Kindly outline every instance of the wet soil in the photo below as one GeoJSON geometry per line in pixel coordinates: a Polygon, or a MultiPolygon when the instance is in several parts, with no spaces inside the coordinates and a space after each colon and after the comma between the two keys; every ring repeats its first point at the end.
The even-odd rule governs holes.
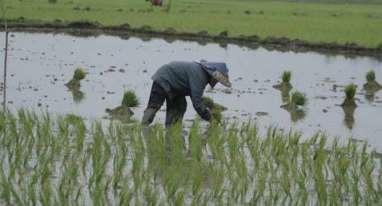
{"type": "MultiPolygon", "coordinates": [[[[84,37],[97,36],[103,34],[119,36],[122,38],[128,38],[132,35],[139,35],[149,40],[153,37],[160,37],[165,39],[170,43],[177,40],[192,40],[197,41],[204,45],[208,43],[215,42],[225,47],[230,43],[246,46],[255,49],[261,47],[271,50],[288,51],[300,52],[313,51],[326,54],[342,54],[351,58],[358,56],[368,56],[382,59],[382,47],[374,48],[369,48],[358,45],[354,43],[339,44],[334,42],[330,43],[328,42],[314,43],[296,39],[290,39],[282,37],[273,37],[261,38],[255,35],[249,36],[241,35],[237,37],[228,36],[227,31],[223,31],[217,35],[212,35],[205,31],[201,31],[193,33],[183,32],[178,32],[173,28],[169,28],[162,30],[156,30],[148,26],[144,26],[137,28],[133,28],[127,23],[117,26],[104,26],[96,22],[78,21],[67,23],[59,21],[50,22],[33,21],[22,19],[9,20],[8,25],[10,31],[49,32],[67,33],[73,35],[84,37]]],[[[0,23],[0,29],[3,28],[3,23],[0,23]]]]}

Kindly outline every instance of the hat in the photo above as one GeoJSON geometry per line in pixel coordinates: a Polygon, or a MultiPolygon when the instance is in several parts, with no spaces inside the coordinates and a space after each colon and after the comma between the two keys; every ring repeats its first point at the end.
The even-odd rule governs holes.
{"type": "Polygon", "coordinates": [[[208,62],[204,60],[203,60],[199,62],[198,62],[207,73],[213,78],[223,85],[227,87],[231,87],[232,85],[230,81],[229,82],[228,69],[225,63],[208,62]]]}

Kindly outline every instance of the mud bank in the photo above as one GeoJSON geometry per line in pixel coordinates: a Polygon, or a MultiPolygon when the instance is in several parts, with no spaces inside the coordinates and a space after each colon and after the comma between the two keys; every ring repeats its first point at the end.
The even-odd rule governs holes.
{"type": "MultiPolygon", "coordinates": [[[[271,51],[273,50],[284,51],[303,52],[312,51],[325,54],[342,55],[349,57],[364,56],[373,57],[378,59],[382,59],[382,46],[375,48],[369,48],[358,45],[354,43],[339,44],[334,42],[330,43],[329,42],[315,43],[305,41],[297,39],[290,39],[282,37],[273,37],[261,38],[255,35],[251,36],[246,36],[242,35],[237,37],[231,37],[226,30],[217,35],[212,35],[205,31],[200,31],[195,33],[179,32],[172,28],[168,28],[163,30],[156,30],[148,26],[143,26],[139,28],[133,28],[128,23],[117,26],[104,26],[96,22],[78,21],[67,23],[58,20],[51,22],[28,21],[23,19],[13,20],[8,22],[9,31],[45,32],[64,33],[79,36],[96,36],[103,34],[118,36],[122,38],[128,38],[132,35],[138,35],[145,38],[158,37],[163,38],[170,42],[177,40],[191,40],[196,41],[203,45],[212,42],[216,42],[223,46],[232,43],[254,49],[261,47],[271,51]]],[[[1,31],[4,26],[1,22],[1,31]]]]}

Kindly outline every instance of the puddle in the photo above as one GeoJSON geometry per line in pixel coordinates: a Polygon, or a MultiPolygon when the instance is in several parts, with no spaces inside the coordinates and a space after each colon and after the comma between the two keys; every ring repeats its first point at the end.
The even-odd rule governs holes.
{"type": "MultiPolygon", "coordinates": [[[[255,50],[230,44],[223,47],[212,43],[203,45],[190,41],[174,41],[170,43],[160,39],[143,40],[136,37],[125,39],[103,35],[96,37],[84,38],[60,34],[34,33],[17,33],[10,35],[7,100],[9,109],[24,108],[47,111],[60,114],[74,113],[90,120],[107,117],[106,108],[113,108],[121,104],[124,90],[135,90],[142,105],[133,110],[135,119],[140,119],[148,99],[152,81],[151,76],[159,66],[174,60],[194,60],[225,61],[229,67],[234,90],[229,92],[219,85],[213,90],[206,89],[206,94],[229,109],[223,114],[232,121],[252,119],[258,121],[259,127],[277,126],[286,130],[293,129],[303,131],[305,135],[311,135],[318,131],[324,131],[327,135],[348,138],[352,137],[362,140],[367,140],[374,149],[382,150],[382,91],[375,94],[372,99],[361,90],[367,70],[374,69],[378,80],[382,82],[382,62],[372,58],[362,57],[350,59],[340,55],[336,56],[324,55],[312,52],[302,53],[271,51],[261,48],[255,50]],[[278,83],[284,70],[292,70],[292,81],[293,89],[306,93],[309,101],[304,113],[290,113],[281,107],[287,95],[271,87],[278,83]],[[337,105],[343,102],[343,86],[350,83],[358,84],[358,92],[356,96],[358,106],[354,111],[345,113],[343,109],[337,105]],[[74,93],[68,90],[65,85],[71,78],[76,67],[84,68],[88,73],[82,84],[80,92],[74,93]]],[[[185,117],[185,121],[196,117],[190,99],[185,117]]],[[[155,120],[164,123],[165,113],[162,108],[155,120]]],[[[0,33],[0,39],[4,39],[4,33],[0,33]]],[[[2,41],[0,47],[4,46],[2,41]]]]}

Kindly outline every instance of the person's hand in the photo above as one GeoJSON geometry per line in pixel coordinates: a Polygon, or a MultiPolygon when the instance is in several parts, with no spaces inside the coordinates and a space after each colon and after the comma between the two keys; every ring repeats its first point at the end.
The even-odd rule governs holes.
{"type": "Polygon", "coordinates": [[[213,119],[213,116],[211,111],[207,106],[206,111],[206,120],[211,123],[212,123],[213,119]]]}

